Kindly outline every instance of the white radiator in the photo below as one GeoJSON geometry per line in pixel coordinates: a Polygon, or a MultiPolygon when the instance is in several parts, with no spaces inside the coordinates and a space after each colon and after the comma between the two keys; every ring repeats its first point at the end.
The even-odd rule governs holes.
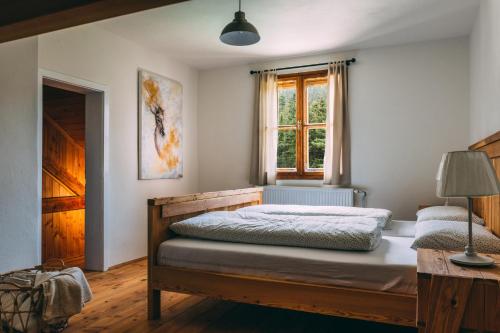
{"type": "Polygon", "coordinates": [[[304,205],[327,206],[354,206],[354,194],[355,190],[351,188],[311,187],[272,186],[265,186],[263,194],[263,204],[291,204],[304,205]]]}

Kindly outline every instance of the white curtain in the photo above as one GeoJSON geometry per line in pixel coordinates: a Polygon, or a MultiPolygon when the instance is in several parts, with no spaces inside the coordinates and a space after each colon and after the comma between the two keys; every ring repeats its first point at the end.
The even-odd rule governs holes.
{"type": "Polygon", "coordinates": [[[250,183],[256,185],[276,184],[277,149],[278,133],[277,84],[277,75],[275,71],[270,72],[262,72],[256,76],[256,95],[254,121],[252,160],[250,183]]]}
{"type": "Polygon", "coordinates": [[[343,62],[329,64],[328,73],[328,90],[327,103],[326,134],[324,164],[324,183],[327,184],[343,186],[350,185],[351,181],[350,164],[350,130],[348,108],[347,102],[348,98],[347,93],[348,89],[347,65],[343,62]]]}

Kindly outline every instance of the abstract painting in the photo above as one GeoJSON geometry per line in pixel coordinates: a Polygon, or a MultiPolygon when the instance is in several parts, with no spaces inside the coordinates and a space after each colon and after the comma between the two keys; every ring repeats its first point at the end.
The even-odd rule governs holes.
{"type": "Polygon", "coordinates": [[[177,81],[140,69],[139,77],[139,179],[181,178],[183,174],[183,163],[182,110],[182,85],[177,81]]]}

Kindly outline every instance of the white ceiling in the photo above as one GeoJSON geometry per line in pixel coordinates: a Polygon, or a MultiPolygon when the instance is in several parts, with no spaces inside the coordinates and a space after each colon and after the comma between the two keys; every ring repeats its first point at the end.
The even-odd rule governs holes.
{"type": "Polygon", "coordinates": [[[246,64],[283,58],[421,41],[468,35],[471,30],[476,16],[479,0],[242,0],[242,10],[246,12],[247,19],[256,26],[261,36],[261,41],[255,45],[243,47],[229,46],[219,42],[219,35],[225,24],[229,23],[237,9],[237,0],[195,0],[108,20],[98,23],[102,28],[198,68],[202,69],[241,64],[246,64]]]}

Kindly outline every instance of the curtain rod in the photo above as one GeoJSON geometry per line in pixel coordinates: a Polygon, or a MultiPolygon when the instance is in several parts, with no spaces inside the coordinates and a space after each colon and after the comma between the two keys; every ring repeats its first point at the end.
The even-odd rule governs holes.
{"type": "Polygon", "coordinates": [[[346,61],[345,62],[348,67],[351,64],[356,62],[356,58],[350,58],[352,59],[329,62],[312,64],[304,65],[292,66],[288,67],[284,67],[273,69],[268,69],[259,71],[255,70],[251,70],[249,74],[254,74],[263,72],[267,72],[273,70],[279,71],[280,70],[284,70],[300,68],[312,67],[319,66],[328,65],[332,63],[342,62],[346,61]]]}

